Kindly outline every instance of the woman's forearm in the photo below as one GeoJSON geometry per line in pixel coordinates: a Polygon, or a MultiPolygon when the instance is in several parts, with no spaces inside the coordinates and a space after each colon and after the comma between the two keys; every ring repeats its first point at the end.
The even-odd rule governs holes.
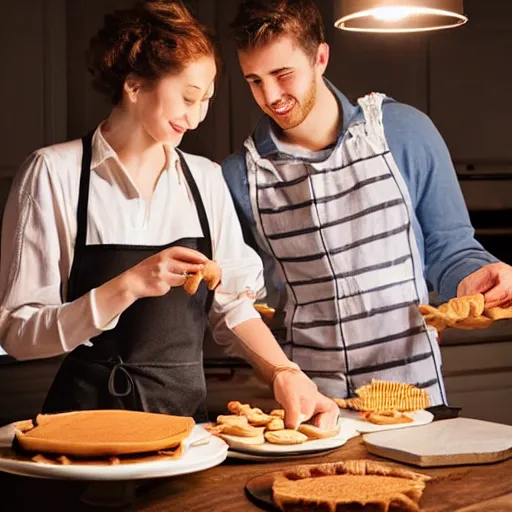
{"type": "Polygon", "coordinates": [[[95,289],[95,301],[98,327],[103,328],[116,317],[122,313],[130,306],[134,303],[136,299],[135,295],[131,292],[127,280],[130,277],[126,274],[121,274],[95,289]]]}
{"type": "Polygon", "coordinates": [[[258,372],[266,382],[271,383],[276,367],[289,366],[287,367],[297,368],[297,366],[289,360],[278,343],[270,330],[261,319],[250,319],[245,321],[233,328],[234,333],[238,336],[238,345],[244,357],[258,372]]]}

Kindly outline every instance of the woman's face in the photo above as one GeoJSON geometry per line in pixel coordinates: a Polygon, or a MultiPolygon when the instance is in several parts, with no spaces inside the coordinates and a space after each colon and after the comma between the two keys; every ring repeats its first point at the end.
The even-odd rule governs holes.
{"type": "Polygon", "coordinates": [[[135,94],[135,100],[132,100],[136,115],[144,130],[153,141],[174,146],[178,146],[186,131],[195,129],[205,117],[208,109],[209,103],[214,91],[214,80],[216,72],[216,66],[213,57],[203,57],[189,63],[179,74],[169,75],[159,80],[150,87],[140,87],[135,94]]]}

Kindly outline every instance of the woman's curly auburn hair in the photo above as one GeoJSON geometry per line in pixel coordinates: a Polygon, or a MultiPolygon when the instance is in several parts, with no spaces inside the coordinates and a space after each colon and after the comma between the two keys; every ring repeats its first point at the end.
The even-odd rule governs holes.
{"type": "Polygon", "coordinates": [[[104,17],[104,25],[91,40],[87,54],[87,67],[93,78],[93,85],[95,89],[109,97],[112,104],[117,105],[122,101],[125,80],[130,74],[151,82],[155,81],[167,75],[178,73],[191,62],[205,56],[213,56],[219,70],[220,60],[216,43],[210,31],[197,20],[193,16],[180,0],[144,0],[138,2],[132,9],[118,10],[104,17]]]}

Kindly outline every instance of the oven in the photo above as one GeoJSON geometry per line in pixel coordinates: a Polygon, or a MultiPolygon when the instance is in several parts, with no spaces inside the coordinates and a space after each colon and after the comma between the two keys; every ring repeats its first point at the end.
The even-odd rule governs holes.
{"type": "Polygon", "coordinates": [[[508,164],[467,164],[455,166],[460,186],[468,208],[471,221],[475,230],[475,238],[491,253],[505,263],[512,264],[512,163],[508,164]]]}

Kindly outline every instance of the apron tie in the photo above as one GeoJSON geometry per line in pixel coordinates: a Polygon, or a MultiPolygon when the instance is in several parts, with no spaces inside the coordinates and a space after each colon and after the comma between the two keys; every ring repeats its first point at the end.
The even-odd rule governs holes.
{"type": "Polygon", "coordinates": [[[134,383],[132,378],[130,374],[125,367],[123,361],[120,356],[115,356],[108,361],[114,363],[109,378],[108,386],[109,392],[112,396],[123,397],[129,395],[134,387],[134,383]],[[120,392],[116,390],[115,381],[116,373],[120,372],[125,378],[126,388],[124,392],[120,392]]]}

